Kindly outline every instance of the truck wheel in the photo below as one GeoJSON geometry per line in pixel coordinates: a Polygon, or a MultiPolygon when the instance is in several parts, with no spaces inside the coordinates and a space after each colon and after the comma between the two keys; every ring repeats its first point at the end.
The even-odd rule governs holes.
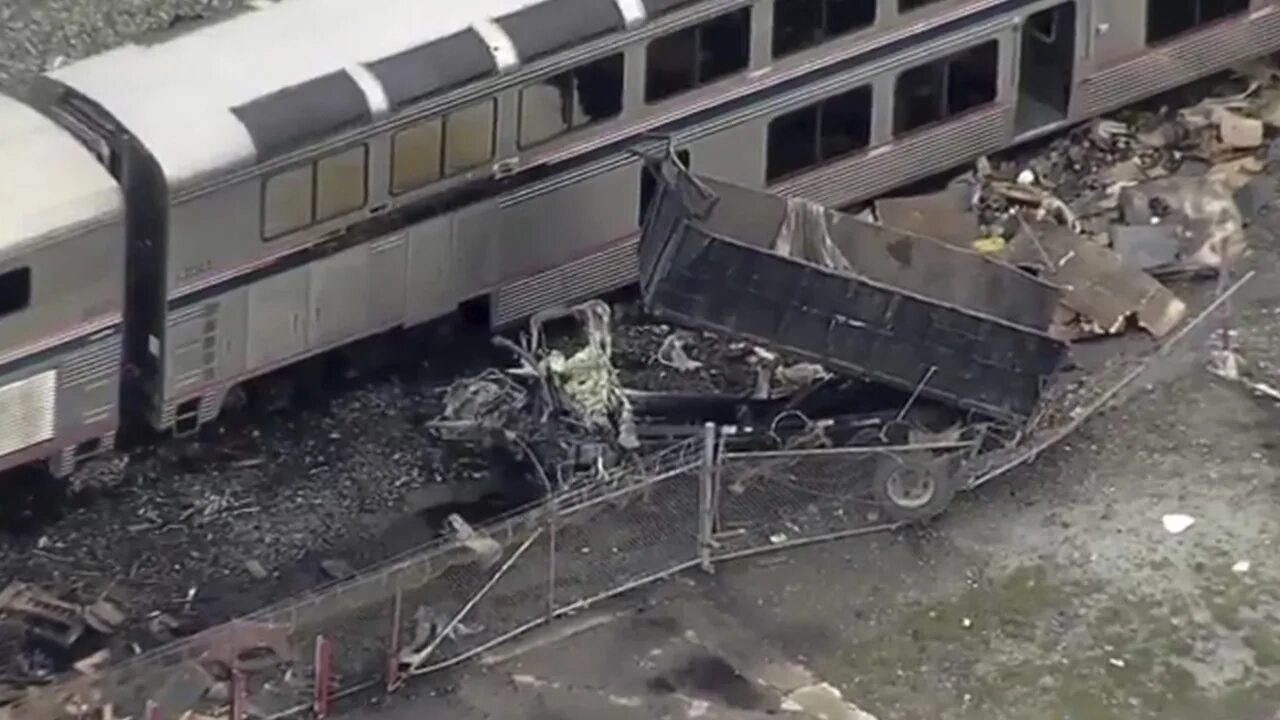
{"type": "Polygon", "coordinates": [[[880,463],[875,474],[872,490],[875,501],[892,520],[906,522],[921,522],[937,516],[949,506],[957,491],[956,482],[951,471],[954,464],[949,462],[926,462],[886,456],[880,463]]]}

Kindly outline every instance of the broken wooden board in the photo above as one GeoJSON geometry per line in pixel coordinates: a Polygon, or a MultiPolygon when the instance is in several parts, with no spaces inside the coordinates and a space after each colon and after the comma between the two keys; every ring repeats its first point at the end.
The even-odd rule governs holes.
{"type": "MultiPolygon", "coordinates": [[[[1125,264],[1119,254],[1057,225],[1046,223],[1030,223],[1015,238],[1010,249],[1012,256],[1043,268],[1043,278],[1063,287],[1062,305],[1085,317],[1101,334],[1116,334],[1123,331],[1130,317],[1135,317],[1139,325],[1157,338],[1165,336],[1180,323],[1187,313],[1187,307],[1178,297],[1147,273],[1125,264]]],[[[1064,323],[1057,322],[1054,330],[1063,340],[1064,323]]]]}

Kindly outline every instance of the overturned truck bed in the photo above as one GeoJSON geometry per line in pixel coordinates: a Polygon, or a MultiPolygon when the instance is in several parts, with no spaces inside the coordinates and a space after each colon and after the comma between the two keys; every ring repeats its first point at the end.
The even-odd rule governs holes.
{"type": "Polygon", "coordinates": [[[648,164],[660,180],[654,205],[647,216],[640,243],[640,288],[648,311],[675,322],[737,335],[808,358],[840,372],[912,392],[999,421],[1020,424],[1033,414],[1044,386],[1061,364],[1067,346],[1047,334],[1061,291],[1010,266],[925,237],[886,228],[806,202],[692,175],[669,159],[648,164]]]}

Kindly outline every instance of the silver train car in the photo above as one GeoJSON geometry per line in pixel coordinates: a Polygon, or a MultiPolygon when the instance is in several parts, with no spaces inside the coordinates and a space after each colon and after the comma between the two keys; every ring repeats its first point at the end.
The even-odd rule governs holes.
{"type": "Polygon", "coordinates": [[[1280,48],[1280,0],[472,0],[461,4],[403,0],[282,0],[259,3],[233,17],[72,63],[40,78],[30,100],[47,121],[11,101],[0,106],[0,130],[25,126],[49,151],[0,146],[10,177],[36,176],[44,190],[0,195],[8,225],[0,236],[0,468],[41,459],[61,475],[78,459],[108,447],[122,418],[162,431],[187,432],[217,417],[233,388],[321,353],[478,306],[495,329],[546,308],[629,285],[636,275],[635,240],[652,188],[634,151],[673,143],[695,172],[836,205],[855,202],[1280,48]],[[10,292],[27,301],[4,315],[10,292]]]}

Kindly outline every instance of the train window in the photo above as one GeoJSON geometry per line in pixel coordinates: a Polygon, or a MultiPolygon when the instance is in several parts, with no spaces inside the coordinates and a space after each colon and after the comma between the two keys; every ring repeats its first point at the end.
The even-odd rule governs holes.
{"type": "Polygon", "coordinates": [[[30,268],[24,267],[0,273],[0,318],[20,311],[26,308],[30,302],[32,285],[30,268]]]}
{"type": "Polygon", "coordinates": [[[1147,0],[1147,43],[1152,44],[1164,41],[1191,30],[1198,26],[1226,18],[1232,15],[1247,12],[1249,8],[1249,0],[1147,0]]]}
{"type": "Polygon", "coordinates": [[[522,148],[543,142],[570,130],[615,117],[621,113],[624,66],[624,57],[620,52],[546,79],[520,91],[520,114],[519,143],[522,148]]]}
{"type": "Polygon", "coordinates": [[[400,194],[414,190],[440,179],[442,170],[443,124],[441,118],[432,118],[397,132],[392,140],[391,194],[400,194]]]}
{"type": "Polygon", "coordinates": [[[367,146],[362,144],[318,160],[316,167],[316,220],[323,221],[363,208],[367,197],[367,146]]]}
{"type": "Polygon", "coordinates": [[[766,181],[771,182],[800,171],[835,160],[867,147],[870,142],[872,107],[872,89],[868,86],[863,86],[778,116],[769,123],[766,165],[766,181]]]}
{"type": "Polygon", "coordinates": [[[871,26],[875,22],[877,0],[775,0],[772,51],[774,57],[780,57],[812,47],[829,39],[871,26]]]}
{"type": "Polygon", "coordinates": [[[941,2],[941,0],[899,0],[898,5],[899,12],[904,14],[910,12],[941,2]]]}
{"type": "Polygon", "coordinates": [[[646,102],[658,102],[746,69],[749,62],[751,23],[750,8],[742,8],[699,24],[681,29],[651,41],[646,49],[646,69],[645,96],[646,102]]]}
{"type": "Polygon", "coordinates": [[[496,100],[488,100],[450,113],[445,119],[444,134],[445,145],[444,160],[444,172],[448,175],[475,168],[490,161],[494,157],[495,110],[496,100]]]}
{"type": "Polygon", "coordinates": [[[310,225],[314,216],[314,199],[313,188],[314,164],[308,164],[284,171],[267,179],[264,187],[263,210],[263,234],[265,239],[271,239],[310,225]]]}
{"type": "Polygon", "coordinates": [[[909,69],[899,75],[895,88],[894,131],[899,134],[911,131],[961,113],[994,100],[997,95],[998,61],[998,43],[994,40],[932,62],[909,69]]]}

